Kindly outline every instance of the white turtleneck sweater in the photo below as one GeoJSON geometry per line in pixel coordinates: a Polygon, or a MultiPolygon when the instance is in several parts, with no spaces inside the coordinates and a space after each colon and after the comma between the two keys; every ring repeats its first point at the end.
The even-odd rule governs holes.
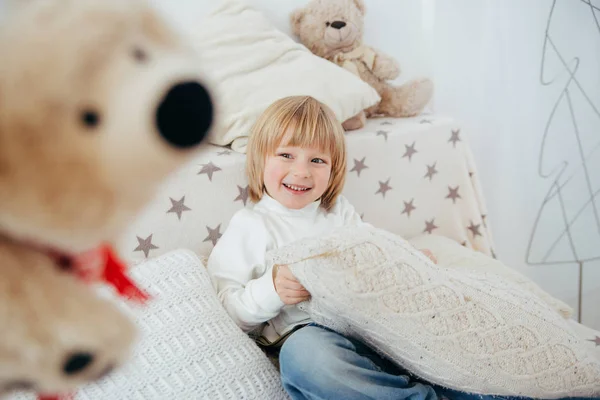
{"type": "Polygon", "coordinates": [[[246,333],[265,322],[269,323],[262,332],[270,340],[275,340],[297,325],[310,322],[309,316],[294,305],[284,305],[275,289],[272,277],[272,265],[266,265],[266,251],[280,247],[300,239],[329,233],[337,227],[363,223],[353,206],[340,195],[331,211],[326,213],[318,201],[298,210],[292,210],[285,207],[272,198],[265,194],[259,202],[252,207],[239,210],[232,218],[227,229],[214,248],[208,260],[208,269],[219,298],[230,316],[246,333]]]}

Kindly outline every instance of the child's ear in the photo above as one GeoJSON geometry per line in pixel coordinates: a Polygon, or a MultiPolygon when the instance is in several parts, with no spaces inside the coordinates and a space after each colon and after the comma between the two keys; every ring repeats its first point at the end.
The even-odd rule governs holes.
{"type": "Polygon", "coordinates": [[[300,32],[300,27],[302,20],[306,13],[305,9],[301,8],[301,9],[294,10],[290,16],[290,22],[292,27],[293,33],[297,36],[299,36],[300,32]]]}
{"type": "Polygon", "coordinates": [[[363,0],[354,0],[354,2],[356,6],[359,10],[362,15],[366,14],[365,13],[365,5],[363,0]]]}

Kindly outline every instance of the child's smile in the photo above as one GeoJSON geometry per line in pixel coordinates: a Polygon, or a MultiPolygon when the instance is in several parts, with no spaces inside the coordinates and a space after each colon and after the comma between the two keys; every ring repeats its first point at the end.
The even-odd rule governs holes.
{"type": "Polygon", "coordinates": [[[307,191],[312,189],[313,188],[305,186],[299,185],[295,185],[291,184],[283,183],[284,186],[293,193],[297,193],[300,194],[307,191]]]}

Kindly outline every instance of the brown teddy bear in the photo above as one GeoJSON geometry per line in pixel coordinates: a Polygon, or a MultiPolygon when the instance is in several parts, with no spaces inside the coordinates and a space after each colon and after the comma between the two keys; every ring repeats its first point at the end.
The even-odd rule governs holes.
{"type": "Polygon", "coordinates": [[[143,298],[109,247],[153,193],[159,182],[193,155],[211,128],[215,109],[196,52],[144,2],[135,0],[32,0],[15,4],[0,28],[0,223],[0,395],[20,389],[51,395],[68,391],[108,373],[127,359],[136,331],[119,304],[100,295],[92,281],[109,281],[123,296],[143,298]]]}
{"type": "Polygon", "coordinates": [[[408,117],[418,115],[430,100],[433,93],[433,83],[428,79],[417,79],[395,87],[386,81],[398,78],[400,71],[398,64],[393,58],[363,43],[363,23],[365,12],[364,0],[312,0],[305,7],[295,10],[291,15],[291,23],[294,34],[298,36],[301,42],[315,54],[331,61],[352,72],[376,89],[381,98],[380,102],[344,122],[344,129],[349,130],[358,129],[364,126],[365,118],[373,116],[408,117]]]}

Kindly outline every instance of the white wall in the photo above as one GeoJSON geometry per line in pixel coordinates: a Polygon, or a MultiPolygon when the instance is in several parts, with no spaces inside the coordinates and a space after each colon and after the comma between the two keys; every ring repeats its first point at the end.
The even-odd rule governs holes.
{"type": "MultiPolygon", "coordinates": [[[[597,258],[583,264],[583,322],[600,329],[600,237],[600,222],[591,204],[584,205],[600,187],[600,135],[600,116],[593,108],[600,109],[600,29],[587,2],[572,0],[557,0],[547,33],[557,49],[547,44],[543,76],[548,85],[541,84],[543,46],[552,0],[485,0],[452,0],[435,3],[434,68],[437,88],[436,111],[451,114],[463,121],[471,140],[488,205],[498,257],[530,276],[553,294],[577,308],[578,264],[568,260],[597,258]],[[558,56],[559,52],[573,71],[576,67],[575,56],[579,59],[575,76],[590,99],[590,105],[574,82],[568,83],[569,76],[558,56]],[[564,207],[560,207],[559,196],[554,196],[542,207],[554,181],[563,184],[564,207]],[[563,210],[567,220],[572,222],[569,235],[564,235],[555,250],[546,256],[547,250],[564,229],[563,210]],[[574,114],[572,118],[566,98],[559,102],[564,87],[569,89],[574,114]],[[588,174],[584,173],[576,132],[580,134],[581,148],[587,159],[588,174]],[[530,250],[528,246],[539,209],[543,211],[530,250]],[[557,112],[552,120],[549,116],[558,101],[557,112]],[[544,147],[542,142],[547,124],[549,128],[544,147]],[[576,219],[577,212],[583,207],[584,212],[576,219]],[[539,173],[549,176],[543,180],[539,173]],[[565,167],[564,175],[557,174],[565,167]]],[[[600,197],[595,195],[595,204],[600,216],[600,197]]],[[[600,10],[595,10],[595,17],[600,21],[600,10]]]]}

